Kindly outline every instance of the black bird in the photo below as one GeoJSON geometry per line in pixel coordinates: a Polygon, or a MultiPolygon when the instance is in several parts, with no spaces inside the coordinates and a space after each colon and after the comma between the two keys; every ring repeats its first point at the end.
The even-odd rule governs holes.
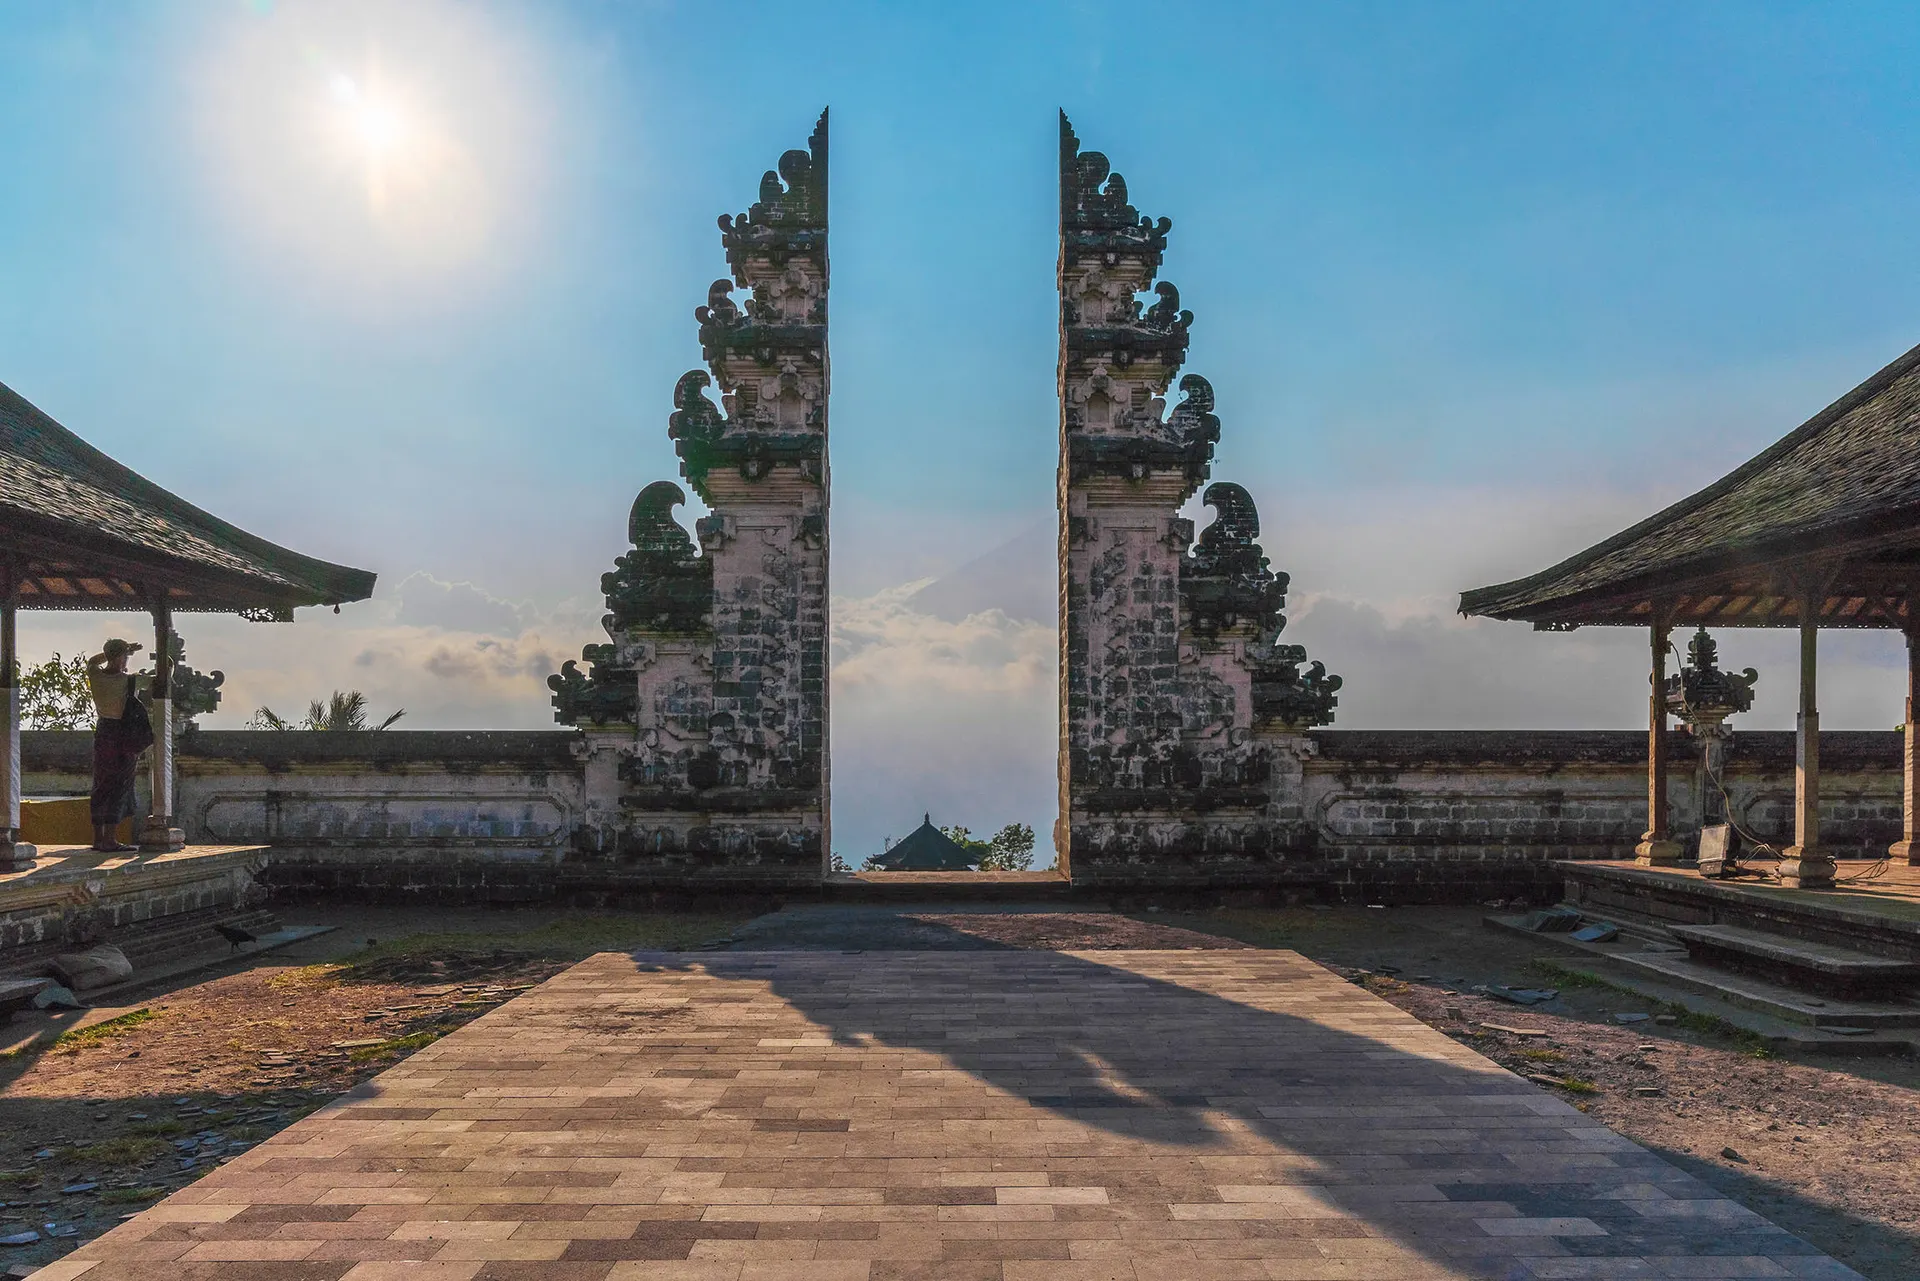
{"type": "Polygon", "coordinates": [[[214,927],[219,934],[232,944],[233,950],[237,951],[243,943],[258,942],[257,936],[250,932],[237,926],[217,922],[214,927]]]}

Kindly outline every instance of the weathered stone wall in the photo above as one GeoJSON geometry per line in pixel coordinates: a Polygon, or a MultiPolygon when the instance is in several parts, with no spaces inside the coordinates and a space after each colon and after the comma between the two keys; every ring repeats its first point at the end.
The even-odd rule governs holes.
{"type": "MultiPolygon", "coordinates": [[[[1321,731],[1279,738],[1266,745],[1276,768],[1264,791],[1135,788],[1139,806],[1081,819],[1103,848],[1139,851],[1132,864],[1097,859],[1076,869],[1075,881],[1093,892],[1214,891],[1402,902],[1557,896],[1554,858],[1628,858],[1645,825],[1645,734],[1626,731],[1321,731]]],[[[198,733],[181,740],[181,815],[193,842],[271,843],[270,884],[382,896],[412,894],[488,900],[634,897],[689,886],[645,857],[581,849],[576,838],[597,757],[578,732],[198,733]]],[[[1896,732],[1824,732],[1822,827],[1838,857],[1876,857],[1899,833],[1901,738],[1896,732]]],[[[1725,775],[1736,821],[1762,839],[1790,840],[1793,736],[1785,732],[1739,732],[1729,750],[1725,775]]],[[[30,795],[83,793],[88,785],[89,734],[24,733],[25,784],[30,795]]],[[[1695,741],[1675,730],[1671,744],[1674,827],[1682,837],[1696,830],[1695,741]]],[[[698,883],[752,890],[751,881],[698,883]]]]}
{"type": "MultiPolygon", "coordinates": [[[[1257,891],[1331,896],[1350,901],[1469,902],[1520,895],[1545,901],[1557,897],[1561,883],[1552,859],[1628,859],[1646,824],[1645,735],[1612,731],[1320,731],[1294,739],[1286,759],[1298,773],[1276,777],[1271,808],[1261,812],[1236,797],[1200,798],[1196,810],[1168,819],[1163,811],[1105,817],[1122,832],[1094,832],[1108,846],[1143,850],[1131,864],[1076,869],[1075,882],[1120,890],[1243,887],[1257,891]]],[[[1901,737],[1898,733],[1832,731],[1822,734],[1822,830],[1837,858],[1878,858],[1899,834],[1901,737]]],[[[1737,732],[1727,758],[1725,782],[1735,823],[1757,838],[1783,847],[1791,842],[1794,771],[1791,732],[1737,732]]],[[[1672,731],[1671,801],[1676,835],[1698,834],[1697,741],[1672,731]]]]}
{"type": "Polygon", "coordinates": [[[715,281],[695,314],[707,367],[680,378],[669,423],[685,480],[712,510],[698,522],[699,553],[671,514],[687,495],[673,482],[656,482],[641,492],[628,519],[631,549],[604,578],[609,642],[585,649],[586,674],[570,662],[553,680],[557,720],[584,728],[584,799],[571,839],[575,855],[604,859],[661,882],[787,886],[817,883],[828,861],[828,566],[827,124],[824,113],[806,151],[788,151],[762,180],[759,199],[746,214],[719,219],[731,277],[715,281]]]}
{"type": "Polygon", "coordinates": [[[1193,319],[1173,283],[1157,278],[1172,221],[1141,216],[1103,154],[1084,151],[1061,116],[1059,296],[1061,671],[1060,813],[1055,843],[1077,882],[1154,884],[1201,865],[1227,880],[1258,876],[1299,833],[1296,788],[1306,750],[1300,730],[1330,721],[1339,683],[1298,646],[1280,643],[1288,578],[1271,570],[1258,544],[1258,516],[1251,496],[1237,484],[1215,483],[1203,497],[1219,513],[1195,545],[1193,524],[1177,512],[1207,478],[1220,429],[1211,386],[1196,373],[1180,379],[1183,401],[1169,413],[1164,398],[1186,355],[1193,319]]]}

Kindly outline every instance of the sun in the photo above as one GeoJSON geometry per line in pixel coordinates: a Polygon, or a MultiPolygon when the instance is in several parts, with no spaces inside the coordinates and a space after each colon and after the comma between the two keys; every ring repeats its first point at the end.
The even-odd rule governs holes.
{"type": "Polygon", "coordinates": [[[384,93],[341,74],[333,79],[331,93],[339,126],[346,140],[358,148],[369,163],[377,163],[396,158],[405,148],[415,130],[406,107],[391,93],[384,93]]]}

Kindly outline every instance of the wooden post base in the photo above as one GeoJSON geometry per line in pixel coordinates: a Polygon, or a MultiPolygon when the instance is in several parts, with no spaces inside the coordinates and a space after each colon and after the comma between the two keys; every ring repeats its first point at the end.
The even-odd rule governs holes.
{"type": "Polygon", "coordinates": [[[1818,850],[1795,846],[1785,850],[1778,871],[1782,884],[1790,888],[1813,889],[1829,889],[1834,887],[1836,867],[1834,860],[1818,850]]]}
{"type": "Polygon", "coordinates": [[[24,871],[32,869],[38,857],[38,849],[33,843],[0,838],[0,872],[24,871]]]}
{"type": "Polygon", "coordinates": [[[138,844],[142,853],[176,852],[184,849],[186,844],[183,830],[169,826],[163,822],[145,827],[139,835],[138,844]]]}
{"type": "Polygon", "coordinates": [[[1642,866],[1673,866],[1681,863],[1684,848],[1679,842],[1667,839],[1643,839],[1635,848],[1635,862],[1642,866]]]}
{"type": "Polygon", "coordinates": [[[1920,866],[1920,840],[1909,840],[1903,839],[1892,844],[1889,848],[1889,857],[1893,862],[1916,866],[1920,866]]]}

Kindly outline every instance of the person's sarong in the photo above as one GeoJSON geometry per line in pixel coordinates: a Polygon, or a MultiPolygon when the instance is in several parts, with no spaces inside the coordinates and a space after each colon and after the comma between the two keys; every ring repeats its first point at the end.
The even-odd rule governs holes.
{"type": "Polygon", "coordinates": [[[103,720],[97,725],[94,736],[93,786],[90,803],[92,822],[96,825],[113,825],[134,815],[136,806],[135,781],[138,761],[145,744],[138,739],[134,730],[121,720],[103,720]]]}

